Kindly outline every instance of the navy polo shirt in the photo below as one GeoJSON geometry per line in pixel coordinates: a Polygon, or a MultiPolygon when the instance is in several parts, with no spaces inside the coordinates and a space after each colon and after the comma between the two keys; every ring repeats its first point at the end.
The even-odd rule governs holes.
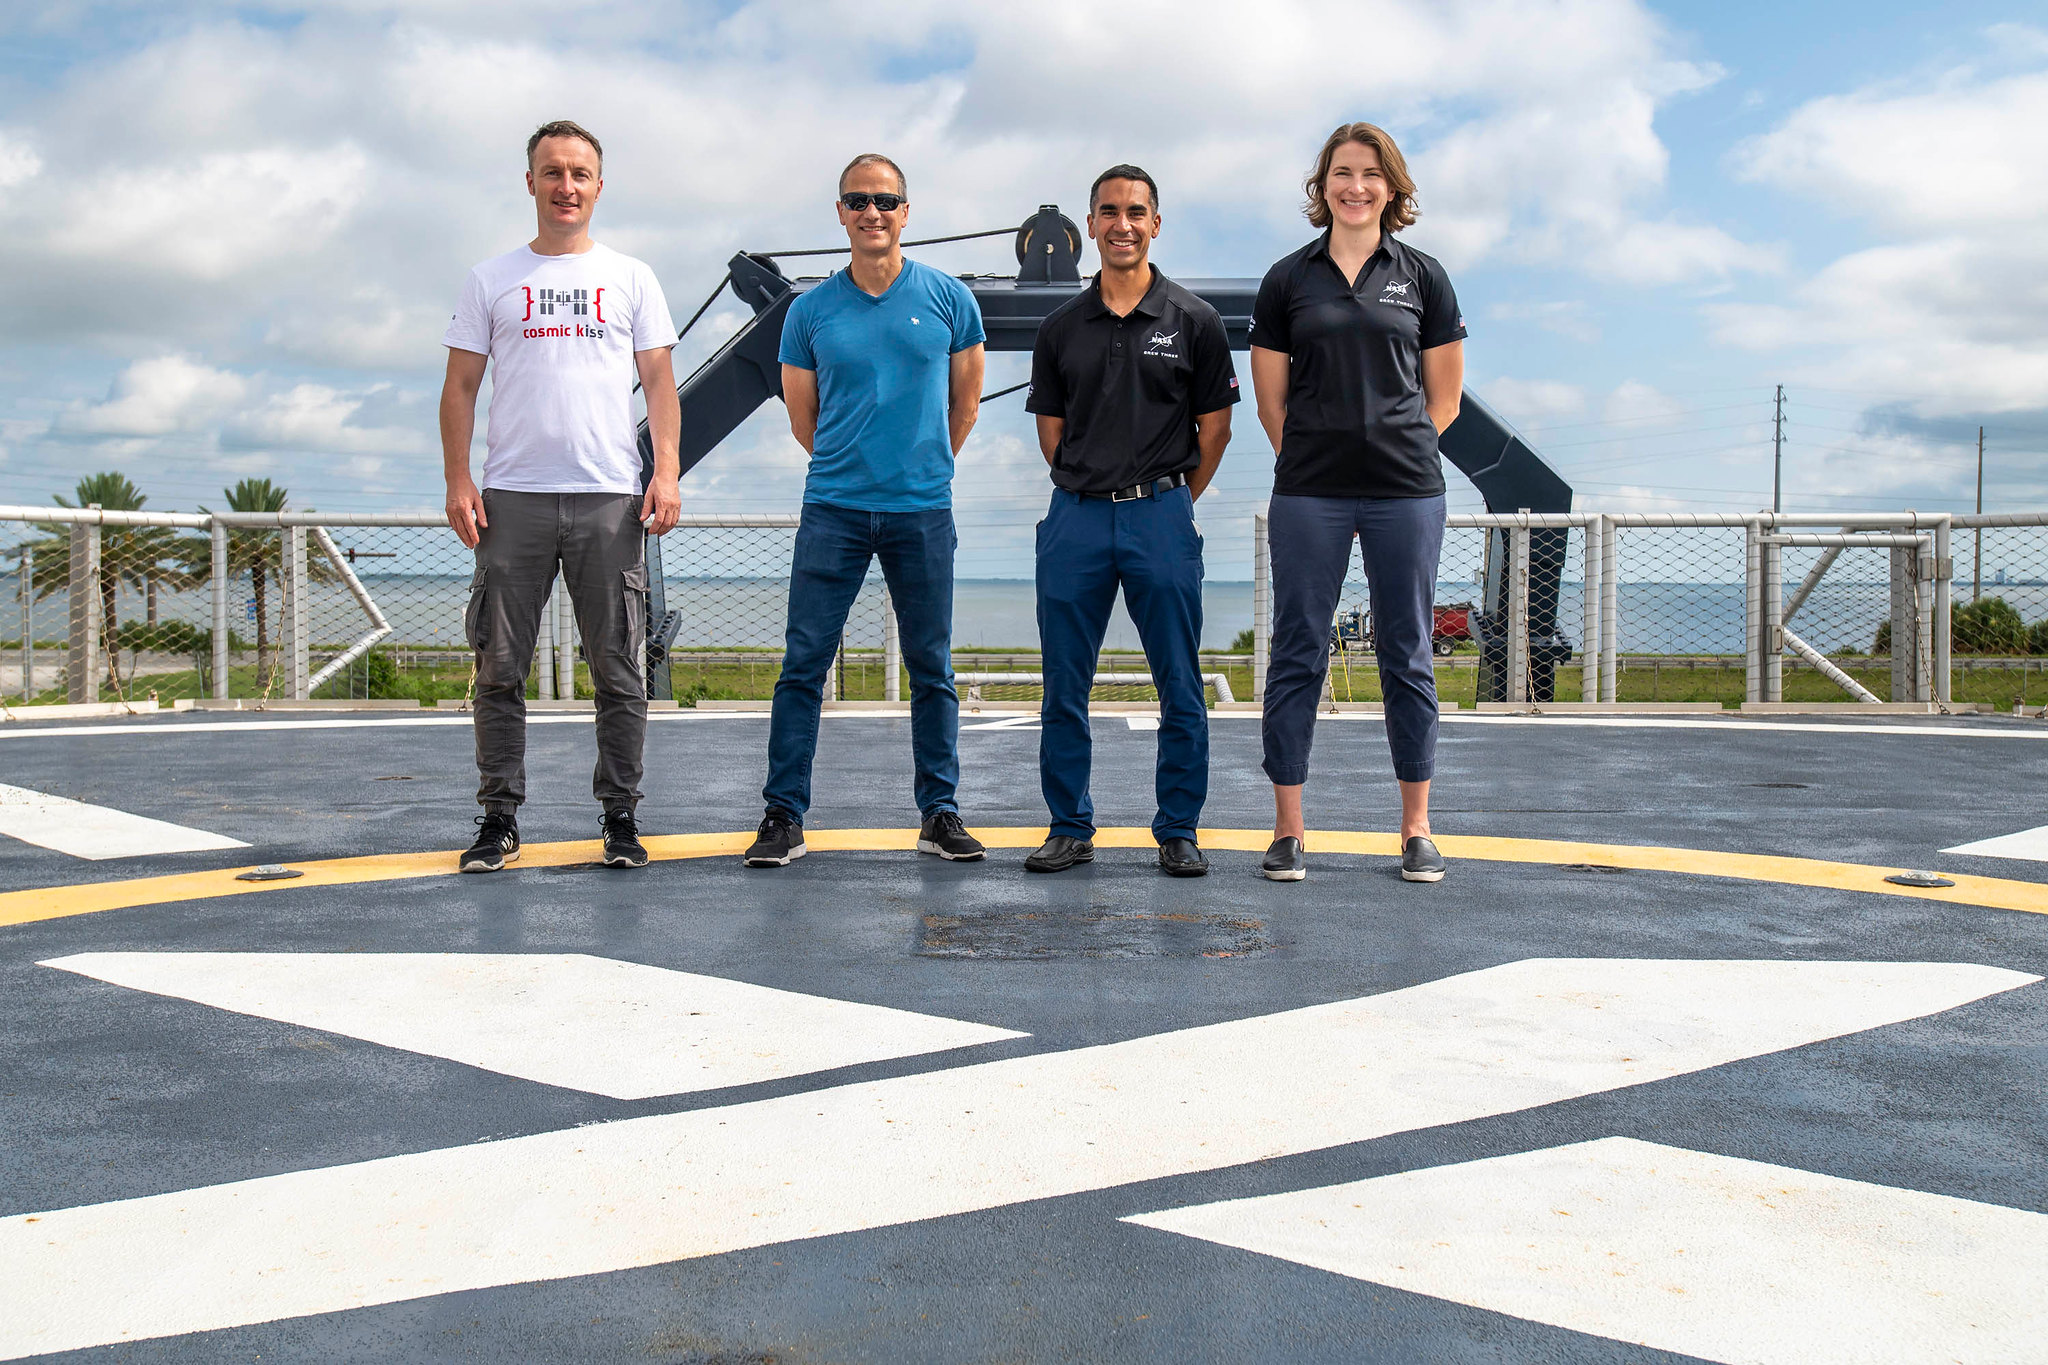
{"type": "Polygon", "coordinates": [[[1431,497],[1445,492],[1436,430],[1426,411],[1420,371],[1420,352],[1466,338],[1466,329],[1448,276],[1435,259],[1386,234],[1354,282],[1346,279],[1329,256],[1329,232],[1281,260],[1267,272],[1256,298],[1249,344],[1291,356],[1286,416],[1273,488],[1276,494],[1341,497],[1431,497]]]}
{"type": "Polygon", "coordinates": [[[1081,494],[1104,494],[1196,468],[1200,463],[1195,418],[1238,402],[1240,396],[1226,331],[1215,309],[1152,267],[1152,285],[1127,317],[1117,317],[1103,301],[1099,278],[1047,317],[1036,335],[1027,412],[1064,419],[1063,435],[1054,456],[1050,477],[1057,486],[1081,494]]]}

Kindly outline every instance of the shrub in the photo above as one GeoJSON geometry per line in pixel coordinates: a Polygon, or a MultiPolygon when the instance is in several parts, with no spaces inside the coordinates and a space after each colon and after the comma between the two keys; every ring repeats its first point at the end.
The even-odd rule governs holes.
{"type": "Polygon", "coordinates": [[[1230,648],[1230,652],[1243,653],[1249,653],[1254,649],[1255,639],[1254,629],[1248,627],[1238,633],[1230,648]]]}

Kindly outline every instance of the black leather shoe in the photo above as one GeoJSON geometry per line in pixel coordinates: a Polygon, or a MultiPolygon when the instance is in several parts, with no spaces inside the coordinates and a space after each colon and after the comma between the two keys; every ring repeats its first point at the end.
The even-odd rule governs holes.
{"type": "Polygon", "coordinates": [[[1266,879],[1278,881],[1297,881],[1305,879],[1306,867],[1302,840],[1290,836],[1274,839],[1263,860],[1259,871],[1266,879]]]}
{"type": "Polygon", "coordinates": [[[1079,863],[1088,863],[1094,860],[1095,852],[1091,840],[1062,835],[1052,835],[1033,853],[1026,857],[1024,864],[1027,871],[1038,873],[1051,873],[1063,871],[1079,863]]]}
{"type": "Polygon", "coordinates": [[[1195,877],[1207,875],[1210,866],[1194,840],[1183,838],[1170,838],[1160,843],[1158,859],[1160,867],[1170,875],[1185,877],[1195,877]]]}
{"type": "Polygon", "coordinates": [[[1429,837],[1416,836],[1405,840],[1402,862],[1401,875],[1404,880],[1414,882],[1436,882],[1442,880],[1446,871],[1446,863],[1429,837]]]}

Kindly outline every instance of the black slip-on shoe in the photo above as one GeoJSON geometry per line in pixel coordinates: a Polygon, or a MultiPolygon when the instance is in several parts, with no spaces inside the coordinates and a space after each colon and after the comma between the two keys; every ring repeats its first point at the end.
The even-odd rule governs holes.
{"type": "Polygon", "coordinates": [[[755,841],[744,854],[745,865],[752,867],[781,867],[805,855],[804,833],[800,822],[782,811],[771,811],[762,819],[755,841]]]}
{"type": "Polygon", "coordinates": [[[482,873],[500,871],[510,862],[516,862],[520,855],[520,840],[515,817],[488,812],[474,820],[479,829],[474,844],[461,856],[458,869],[464,873],[482,873]]]}
{"type": "Polygon", "coordinates": [[[1077,864],[1092,862],[1096,854],[1091,840],[1065,835],[1051,835],[1038,850],[1028,856],[1024,862],[1025,870],[1036,873],[1054,873],[1066,870],[1077,864]]]}
{"type": "Polygon", "coordinates": [[[1306,867],[1302,840],[1291,836],[1276,838],[1269,847],[1260,866],[1261,875],[1267,879],[1278,881],[1297,881],[1305,879],[1306,867]]]}
{"type": "Polygon", "coordinates": [[[961,818],[956,812],[941,809],[924,820],[917,844],[918,851],[935,855],[950,861],[973,861],[985,858],[986,848],[968,833],[961,818]]]}
{"type": "Polygon", "coordinates": [[[1207,875],[1210,865],[1194,840],[1183,838],[1170,838],[1159,844],[1158,865],[1170,875],[1182,877],[1197,877],[1207,875]]]}
{"type": "Polygon", "coordinates": [[[638,838],[636,817],[631,809],[622,807],[602,813],[601,822],[603,837],[603,861],[606,866],[633,868],[645,867],[650,857],[638,838]]]}
{"type": "Polygon", "coordinates": [[[1446,871],[1446,863],[1428,836],[1414,836],[1405,841],[1400,874],[1404,880],[1414,882],[1436,882],[1442,880],[1446,871]]]}

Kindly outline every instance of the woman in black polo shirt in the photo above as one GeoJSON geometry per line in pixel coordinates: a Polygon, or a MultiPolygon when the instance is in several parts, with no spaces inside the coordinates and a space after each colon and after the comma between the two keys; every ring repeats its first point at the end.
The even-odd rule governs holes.
{"type": "Polygon", "coordinates": [[[1353,122],[1331,133],[1306,184],[1306,214],[1323,236],[1271,267],[1257,296],[1250,339],[1258,415],[1278,454],[1269,516],[1274,624],[1264,703],[1264,770],[1275,785],[1275,838],[1261,869],[1272,880],[1304,877],[1302,793],[1328,659],[1328,637],[1355,538],[1362,545],[1389,742],[1402,796],[1403,878],[1440,881],[1445,866],[1429,836],[1428,803],[1438,725],[1432,654],[1433,594],[1446,510],[1437,434],[1456,418],[1462,387],[1464,326],[1450,282],[1437,261],[1396,240],[1394,234],[1415,221],[1414,184],[1395,142],[1375,125],[1353,122]]]}

